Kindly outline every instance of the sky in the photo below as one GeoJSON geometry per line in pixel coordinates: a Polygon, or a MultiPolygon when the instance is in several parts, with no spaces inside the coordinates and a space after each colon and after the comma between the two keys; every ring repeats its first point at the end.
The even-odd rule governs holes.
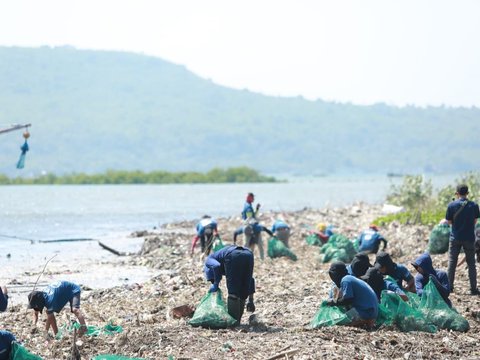
{"type": "Polygon", "coordinates": [[[70,45],[80,49],[98,49],[128,51],[155,56],[182,65],[199,76],[225,86],[277,96],[302,96],[307,99],[370,104],[381,102],[399,106],[480,106],[480,0],[258,0],[80,0],[0,0],[0,46],[57,46],[70,45]]]}

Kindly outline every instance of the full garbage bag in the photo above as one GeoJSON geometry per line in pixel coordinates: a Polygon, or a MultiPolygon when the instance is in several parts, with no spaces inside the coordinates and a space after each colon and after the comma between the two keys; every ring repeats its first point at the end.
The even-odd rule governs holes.
{"type": "Polygon", "coordinates": [[[270,258],[284,257],[288,257],[293,260],[295,261],[297,260],[297,256],[281,241],[276,238],[277,237],[273,237],[269,240],[268,245],[268,249],[267,253],[270,258]]]}
{"type": "Polygon", "coordinates": [[[9,360],[42,360],[42,358],[29,352],[28,350],[18,343],[16,342],[12,342],[12,345],[9,360]]]}
{"type": "Polygon", "coordinates": [[[442,329],[448,329],[463,332],[469,331],[469,322],[453,308],[450,308],[439,293],[433,281],[429,281],[425,287],[422,294],[419,309],[430,322],[442,329]]]}
{"type": "Polygon", "coordinates": [[[353,242],[346,237],[340,234],[335,233],[331,236],[326,244],[321,247],[320,252],[323,255],[322,262],[325,263],[332,261],[341,261],[346,263],[351,262],[357,252],[354,247],[353,242]]]}
{"type": "Polygon", "coordinates": [[[319,309],[312,319],[310,323],[310,328],[314,329],[317,328],[338,325],[343,325],[347,324],[351,322],[351,320],[346,313],[346,309],[344,307],[330,306],[327,305],[327,301],[323,301],[319,309]]]}
{"type": "Polygon", "coordinates": [[[226,246],[223,243],[222,238],[221,240],[220,236],[216,236],[213,241],[212,250],[214,252],[215,252],[221,249],[226,246]]]}
{"type": "Polygon", "coordinates": [[[229,314],[220,289],[213,293],[207,293],[201,300],[193,315],[192,319],[188,322],[191,326],[200,326],[208,328],[226,328],[234,325],[238,322],[229,314]]]}
{"type": "Polygon", "coordinates": [[[429,237],[428,248],[428,252],[431,254],[442,254],[447,252],[449,247],[450,230],[450,226],[447,224],[437,224],[432,230],[429,237]]]}
{"type": "Polygon", "coordinates": [[[322,246],[323,243],[319,237],[315,234],[309,234],[305,239],[305,240],[308,245],[317,246],[322,246]]]}

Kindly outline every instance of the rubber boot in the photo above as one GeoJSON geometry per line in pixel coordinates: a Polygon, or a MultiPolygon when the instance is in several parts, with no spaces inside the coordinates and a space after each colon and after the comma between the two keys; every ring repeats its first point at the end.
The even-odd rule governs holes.
{"type": "Polygon", "coordinates": [[[241,299],[234,295],[229,295],[227,299],[227,306],[228,312],[233,318],[237,320],[236,324],[234,325],[239,325],[244,311],[245,305],[245,300],[241,299]]]}

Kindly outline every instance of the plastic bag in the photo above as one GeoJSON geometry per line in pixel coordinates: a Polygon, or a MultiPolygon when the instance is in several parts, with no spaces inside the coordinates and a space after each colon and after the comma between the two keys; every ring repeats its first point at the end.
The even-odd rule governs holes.
{"type": "Polygon", "coordinates": [[[284,257],[288,257],[293,260],[295,261],[297,260],[297,256],[281,241],[276,238],[277,237],[273,237],[269,240],[268,245],[268,251],[267,253],[270,258],[284,257]]]}
{"type": "Polygon", "coordinates": [[[12,345],[9,360],[42,360],[42,358],[36,355],[32,354],[25,348],[23,346],[16,342],[12,342],[12,345]]]}
{"type": "MultiPolygon", "coordinates": [[[[437,332],[437,328],[425,317],[423,313],[414,307],[410,302],[406,302],[397,294],[390,291],[383,290],[381,296],[381,302],[379,305],[379,314],[376,323],[377,326],[386,325],[395,325],[401,332],[419,331],[433,333],[437,332]]],[[[418,297],[416,294],[411,294],[413,295],[418,297]]]]}
{"type": "Polygon", "coordinates": [[[431,254],[442,254],[447,252],[449,247],[450,230],[450,226],[447,224],[437,224],[432,230],[430,234],[428,245],[428,252],[431,254]]]}
{"type": "Polygon", "coordinates": [[[319,237],[315,234],[309,234],[305,239],[305,240],[308,245],[315,246],[322,246],[323,243],[319,237]]]}
{"type": "MultiPolygon", "coordinates": [[[[111,322],[102,327],[91,325],[87,325],[87,330],[85,333],[86,336],[98,336],[102,334],[110,335],[114,335],[114,334],[123,332],[123,327],[115,325],[111,322]]],[[[61,326],[56,336],[57,340],[63,338],[64,334],[68,332],[72,333],[75,327],[78,330],[82,326],[78,322],[74,322],[71,326],[65,325],[61,326]]]]}
{"type": "Polygon", "coordinates": [[[420,302],[419,309],[430,322],[442,329],[447,329],[464,332],[469,331],[469,324],[467,320],[454,309],[449,307],[445,302],[439,293],[433,281],[429,281],[425,287],[420,302]]]}
{"type": "Polygon", "coordinates": [[[330,306],[326,305],[327,301],[323,301],[319,309],[312,319],[310,323],[310,328],[314,329],[317,328],[338,325],[343,325],[347,324],[351,322],[351,320],[346,313],[346,309],[344,307],[330,306]]]}
{"type": "Polygon", "coordinates": [[[188,322],[191,326],[200,326],[208,328],[226,328],[234,325],[238,322],[229,314],[220,289],[216,292],[212,293],[207,293],[201,300],[193,315],[192,319],[188,322]]]}
{"type": "Polygon", "coordinates": [[[219,237],[221,236],[216,236],[213,243],[212,250],[214,252],[215,252],[221,249],[226,246],[223,243],[221,238],[219,237]]]}

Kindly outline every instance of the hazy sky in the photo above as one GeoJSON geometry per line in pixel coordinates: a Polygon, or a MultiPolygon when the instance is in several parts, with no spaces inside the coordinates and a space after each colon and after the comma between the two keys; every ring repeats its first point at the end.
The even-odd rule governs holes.
{"type": "Polygon", "coordinates": [[[240,1],[218,0],[80,0],[0,0],[0,45],[38,46],[43,45],[72,45],[78,48],[123,50],[149,54],[180,64],[199,75],[222,85],[275,95],[292,96],[366,104],[381,102],[395,104],[480,106],[480,0],[474,0],[290,0],[244,0],[240,1]]]}

